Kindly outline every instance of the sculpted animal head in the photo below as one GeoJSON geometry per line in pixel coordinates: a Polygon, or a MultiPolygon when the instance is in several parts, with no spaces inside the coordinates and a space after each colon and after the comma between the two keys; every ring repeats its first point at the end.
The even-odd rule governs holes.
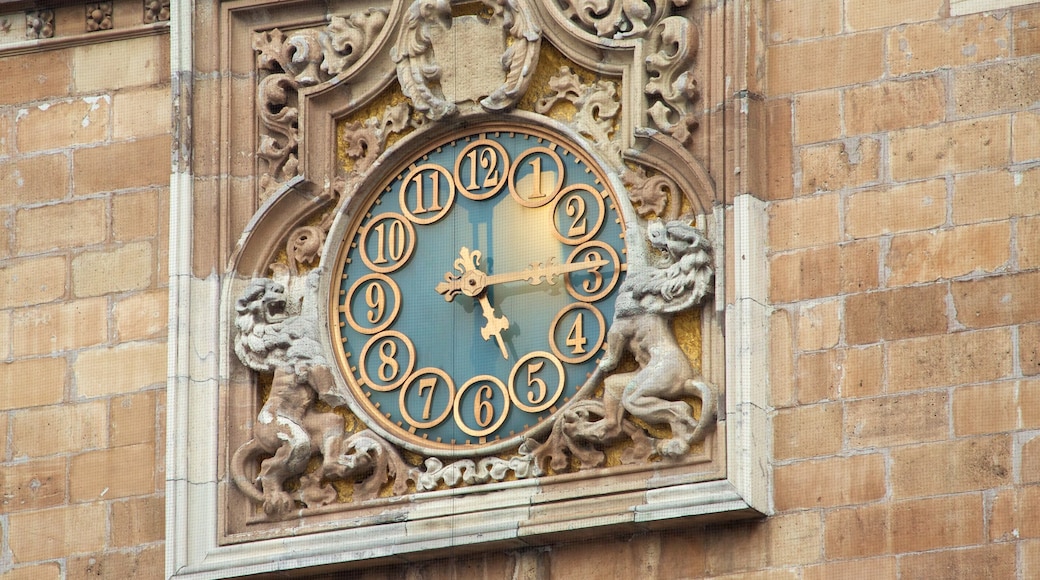
{"type": "Polygon", "coordinates": [[[267,278],[253,280],[236,303],[236,323],[235,351],[243,364],[259,372],[271,372],[282,357],[272,357],[272,351],[281,346],[276,339],[281,333],[281,325],[287,318],[285,289],[283,285],[267,278]]]}
{"type": "Polygon", "coordinates": [[[712,289],[713,272],[710,242],[701,230],[679,219],[665,223],[656,219],[647,226],[647,239],[653,247],[666,253],[667,259],[644,275],[629,276],[632,297],[637,299],[641,310],[660,313],[676,313],[701,302],[712,289]]]}

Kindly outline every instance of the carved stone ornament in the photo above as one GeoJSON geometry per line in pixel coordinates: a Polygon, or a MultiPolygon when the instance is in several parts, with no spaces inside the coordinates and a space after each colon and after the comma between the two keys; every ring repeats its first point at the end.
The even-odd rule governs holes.
{"type": "Polygon", "coordinates": [[[52,38],[55,32],[54,27],[54,11],[49,9],[30,11],[26,13],[26,39],[39,39],[52,38]]]}
{"type": "Polygon", "coordinates": [[[144,14],[143,19],[144,23],[149,24],[166,21],[170,21],[170,0],[144,0],[144,14]]]}
{"type": "Polygon", "coordinates": [[[113,25],[112,18],[112,2],[96,2],[86,4],[86,28],[87,32],[92,32],[112,29],[113,25]]]}
{"type": "Polygon", "coordinates": [[[655,125],[684,144],[689,139],[691,130],[696,122],[689,107],[698,94],[691,67],[697,51],[698,36],[695,28],[686,18],[670,17],[665,19],[653,29],[648,42],[649,56],[645,59],[649,79],[644,90],[653,103],[648,112],[655,125]]]}
{"type": "Polygon", "coordinates": [[[556,6],[572,21],[583,30],[598,37],[619,39],[642,36],[657,20],[673,6],[681,7],[686,5],[688,0],[549,0],[556,6]]]}

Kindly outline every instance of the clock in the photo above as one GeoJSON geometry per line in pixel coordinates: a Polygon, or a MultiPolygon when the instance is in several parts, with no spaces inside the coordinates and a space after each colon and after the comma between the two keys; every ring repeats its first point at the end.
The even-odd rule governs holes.
{"type": "Polygon", "coordinates": [[[625,229],[616,194],[602,169],[574,141],[541,127],[483,123],[423,144],[418,153],[397,164],[341,217],[331,266],[328,312],[331,340],[343,379],[352,396],[351,409],[381,435],[415,452],[445,456],[491,454],[518,445],[524,436],[542,431],[552,416],[568,404],[597,365],[614,311],[615,297],[626,270],[625,229]]]}

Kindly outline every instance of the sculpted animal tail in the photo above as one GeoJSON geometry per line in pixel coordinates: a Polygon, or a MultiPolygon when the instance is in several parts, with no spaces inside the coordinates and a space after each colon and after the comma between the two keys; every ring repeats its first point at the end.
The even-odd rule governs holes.
{"type": "Polygon", "coordinates": [[[707,434],[708,427],[713,427],[716,423],[716,396],[713,388],[702,381],[692,379],[687,381],[687,385],[693,391],[699,394],[702,402],[701,416],[690,438],[690,442],[697,442],[703,440],[707,434]]]}
{"type": "Polygon", "coordinates": [[[250,498],[259,503],[264,501],[263,493],[247,475],[247,463],[253,459],[262,450],[255,439],[251,439],[236,450],[232,458],[230,467],[233,482],[239,490],[250,498]]]}

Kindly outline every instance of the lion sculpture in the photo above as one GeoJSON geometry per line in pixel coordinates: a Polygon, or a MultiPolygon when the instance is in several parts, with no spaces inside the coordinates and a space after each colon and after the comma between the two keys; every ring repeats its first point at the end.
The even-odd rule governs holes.
{"type": "Polygon", "coordinates": [[[620,288],[613,321],[607,336],[607,349],[589,382],[603,380],[603,419],[583,425],[580,434],[585,438],[603,441],[617,436],[622,432],[624,412],[651,425],[669,425],[672,437],[657,442],[657,451],[663,456],[679,456],[688,452],[690,445],[704,437],[715,416],[715,392],[693,368],[675,338],[670,322],[674,314],[699,304],[711,291],[713,273],[709,242],[700,230],[681,220],[664,223],[656,219],[648,225],[647,236],[651,246],[663,252],[663,259],[659,264],[631,272],[620,288]],[[625,351],[630,352],[638,364],[638,370],[606,375],[617,368],[625,351]],[[698,397],[703,402],[700,420],[694,418],[691,407],[685,400],[698,397]]]}
{"type": "MultiPolygon", "coordinates": [[[[258,416],[252,439],[244,444],[234,453],[231,464],[233,481],[240,490],[255,501],[262,502],[264,511],[270,516],[282,515],[295,505],[295,500],[284,488],[285,480],[303,474],[315,453],[323,456],[322,467],[314,474],[301,480],[300,497],[310,505],[329,503],[335,499],[337,492],[329,485],[322,485],[321,481],[344,477],[346,467],[337,461],[344,434],[344,419],[335,413],[317,411],[314,406],[318,396],[326,396],[335,389],[334,379],[313,333],[319,327],[305,309],[301,315],[289,315],[285,286],[270,279],[253,280],[236,304],[236,327],[235,352],[244,365],[258,372],[273,373],[271,391],[258,416]],[[248,475],[248,463],[263,455],[271,455],[260,463],[259,475],[254,482],[248,475]]],[[[312,275],[309,284],[316,283],[316,277],[312,275]]]]}

